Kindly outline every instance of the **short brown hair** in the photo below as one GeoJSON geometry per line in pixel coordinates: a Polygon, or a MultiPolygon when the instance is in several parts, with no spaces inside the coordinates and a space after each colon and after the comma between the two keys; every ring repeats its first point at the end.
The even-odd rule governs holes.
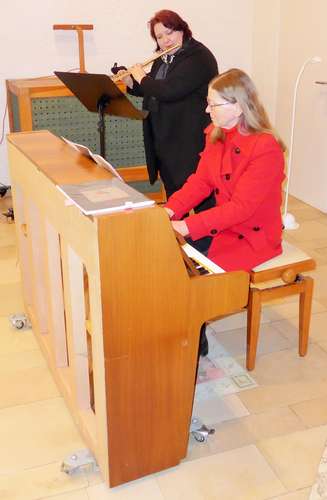
{"type": "MultiPolygon", "coordinates": [[[[154,26],[159,23],[162,23],[165,27],[173,30],[174,31],[183,31],[183,42],[188,39],[192,37],[192,32],[189,27],[186,21],[183,20],[176,12],[169,10],[161,10],[154,14],[154,15],[150,20],[148,24],[150,28],[150,32],[151,36],[155,42],[157,42],[156,37],[154,31],[154,26]]],[[[156,48],[159,49],[158,43],[156,48]]]]}

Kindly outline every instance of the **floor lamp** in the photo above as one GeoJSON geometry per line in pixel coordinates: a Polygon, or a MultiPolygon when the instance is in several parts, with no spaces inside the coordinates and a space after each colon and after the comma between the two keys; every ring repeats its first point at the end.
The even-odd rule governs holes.
{"type": "Polygon", "coordinates": [[[303,64],[297,76],[297,77],[294,89],[293,102],[292,111],[291,134],[288,165],[287,176],[287,182],[285,194],[285,199],[283,219],[283,224],[285,229],[297,229],[299,225],[292,214],[287,212],[288,208],[289,188],[291,175],[293,154],[294,131],[295,123],[296,108],[297,94],[298,88],[301,77],[307,65],[311,63],[318,63],[322,61],[322,57],[316,56],[306,60],[303,64]]]}

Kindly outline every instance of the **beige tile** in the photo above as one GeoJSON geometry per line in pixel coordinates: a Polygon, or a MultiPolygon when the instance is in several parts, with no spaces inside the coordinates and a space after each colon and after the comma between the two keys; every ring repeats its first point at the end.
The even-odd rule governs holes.
{"type": "Polygon", "coordinates": [[[70,492],[60,495],[53,497],[54,496],[48,497],[42,497],[42,500],[48,500],[46,499],[53,500],[89,500],[89,498],[87,494],[86,489],[81,489],[83,490],[79,490],[70,492]]]}
{"type": "Polygon", "coordinates": [[[301,223],[298,229],[292,231],[292,236],[295,240],[299,242],[303,241],[304,242],[312,239],[327,238],[327,229],[326,225],[320,223],[314,220],[312,221],[305,221],[301,223]]]}
{"type": "Polygon", "coordinates": [[[325,265],[321,265],[315,270],[310,273],[314,279],[314,298],[326,307],[327,299],[327,266],[325,265]]]}
{"type": "Polygon", "coordinates": [[[244,425],[253,435],[255,441],[268,438],[295,432],[306,429],[300,419],[287,407],[270,410],[269,411],[256,414],[243,418],[244,425]]]}
{"type": "MultiPolygon", "coordinates": [[[[262,324],[261,323],[259,335],[258,350],[258,355],[260,355],[281,350],[292,347],[293,344],[278,331],[274,327],[272,323],[262,324]]],[[[246,352],[246,328],[240,329],[224,332],[216,333],[215,337],[220,344],[234,357],[238,357],[245,356],[246,352]]]]}
{"type": "Polygon", "coordinates": [[[85,489],[88,485],[86,477],[81,474],[69,476],[61,471],[61,462],[57,462],[22,471],[16,474],[6,475],[0,475],[0,496],[5,500],[31,500],[51,498],[57,500],[89,500],[85,489]]]}
{"type": "Polygon", "coordinates": [[[292,213],[295,217],[298,223],[301,223],[305,221],[319,220],[323,215],[323,212],[315,208],[308,205],[304,206],[293,207],[292,213]]]}
{"type": "Polygon", "coordinates": [[[181,464],[178,468],[172,469],[157,475],[157,480],[165,500],[214,500],[218,499],[231,500],[241,499],[246,500],[257,500],[266,499],[286,492],[284,487],[255,446],[252,445],[181,464]]]}
{"type": "Polygon", "coordinates": [[[311,344],[308,354],[304,357],[300,357],[296,349],[290,349],[268,354],[258,358],[255,371],[253,373],[258,384],[265,386],[265,385],[290,383],[300,381],[306,382],[326,380],[327,376],[326,365],[327,367],[327,353],[316,344],[311,344]]]}
{"type": "MultiPolygon", "coordinates": [[[[11,245],[9,246],[0,246],[0,263],[2,259],[3,260],[12,259],[16,262],[18,259],[18,253],[17,248],[15,245],[11,245]]],[[[1,229],[1,225],[0,227],[1,229]]]]}
{"type": "Polygon", "coordinates": [[[109,489],[104,483],[87,488],[88,500],[134,500],[138,499],[143,500],[164,500],[164,497],[161,492],[158,484],[154,477],[149,476],[148,478],[141,479],[118,487],[109,489]]]}
{"type": "Polygon", "coordinates": [[[327,351],[327,341],[319,341],[318,343],[319,347],[321,347],[326,353],[327,351]]]}
{"type": "MultiPolygon", "coordinates": [[[[323,312],[319,313],[312,313],[311,318],[309,336],[309,342],[314,342],[327,341],[327,312],[323,312]]],[[[283,321],[273,322],[273,327],[276,329],[289,340],[290,346],[294,347],[298,345],[299,334],[298,323],[298,318],[294,317],[283,321]]]]}
{"type": "Polygon", "coordinates": [[[0,221],[0,247],[4,247],[11,246],[16,244],[15,224],[12,224],[4,223],[0,221]]]}
{"type": "Polygon", "coordinates": [[[13,283],[21,280],[21,275],[16,253],[16,248],[13,246],[9,247],[0,247],[0,284],[13,283]],[[11,249],[11,252],[8,250],[11,249]]]}
{"type": "Polygon", "coordinates": [[[260,440],[295,432],[306,428],[305,426],[292,410],[286,407],[247,416],[213,425],[215,429],[215,433],[209,437],[206,443],[202,444],[197,443],[193,438],[190,438],[188,453],[186,459],[190,460],[241,447],[246,445],[253,444],[260,440]]]}
{"type": "Polygon", "coordinates": [[[315,482],[320,461],[325,445],[327,434],[327,426],[321,426],[298,432],[284,436],[261,441],[257,445],[259,449],[266,458],[286,488],[291,491],[297,489],[306,488],[310,486],[315,482]]]}
{"type": "Polygon", "coordinates": [[[24,307],[21,284],[18,281],[17,283],[0,284],[0,295],[1,299],[0,306],[0,316],[9,316],[13,314],[24,312],[24,307]]]}
{"type": "MultiPolygon", "coordinates": [[[[247,321],[247,315],[246,311],[244,311],[239,313],[228,316],[210,323],[209,326],[213,331],[217,333],[224,332],[232,330],[240,329],[241,328],[246,327],[247,321]]],[[[262,323],[269,321],[266,317],[262,317],[262,323]]]]}
{"type": "Polygon", "coordinates": [[[299,208],[308,207],[309,205],[293,196],[290,195],[288,199],[288,208],[293,210],[295,208],[299,208]]]}
{"type": "Polygon", "coordinates": [[[308,500],[310,495],[311,489],[312,488],[306,488],[304,489],[300,489],[284,495],[272,498],[271,500],[308,500]]]}
{"type": "Polygon", "coordinates": [[[33,350],[37,350],[38,346],[37,342],[31,329],[25,330],[18,330],[13,327],[9,321],[8,317],[0,317],[0,355],[18,352],[21,352],[33,350]]]}
{"type": "Polygon", "coordinates": [[[327,225],[327,216],[325,215],[317,219],[317,222],[321,223],[325,225],[327,225]]]}
{"type": "Polygon", "coordinates": [[[189,461],[209,456],[250,445],[255,443],[255,439],[253,434],[244,421],[249,417],[244,417],[234,420],[230,420],[211,425],[215,430],[214,434],[209,436],[205,443],[200,443],[195,440],[193,436],[190,436],[187,454],[185,461],[189,461]]]}
{"type": "Polygon", "coordinates": [[[319,426],[327,424],[327,397],[323,398],[320,398],[303,401],[291,406],[293,410],[307,427],[319,426]]]}
{"type": "Polygon", "coordinates": [[[24,404],[35,401],[58,397],[59,393],[57,388],[47,367],[44,358],[39,350],[31,351],[15,352],[0,356],[0,408],[24,404]]]}
{"type": "Polygon", "coordinates": [[[259,387],[239,393],[239,397],[251,413],[257,413],[270,409],[297,403],[301,401],[327,396],[326,370],[327,362],[326,352],[315,344],[311,344],[309,351],[306,357],[299,357],[296,349],[282,351],[262,356],[257,357],[256,368],[251,374],[258,383],[259,387]]]}
{"type": "Polygon", "coordinates": [[[0,470],[3,475],[12,473],[54,462],[60,462],[73,451],[86,447],[79,434],[61,397],[39,402],[0,410],[0,470]]]}
{"type": "MultiPolygon", "coordinates": [[[[294,317],[299,318],[299,311],[298,300],[296,300],[280,303],[268,303],[263,306],[263,313],[266,319],[270,321],[279,321],[290,318],[294,317]]],[[[314,299],[312,302],[312,313],[317,313],[326,311],[326,306],[314,299]]]]}
{"type": "Polygon", "coordinates": [[[193,415],[199,418],[208,425],[210,425],[224,421],[242,417],[249,414],[247,409],[236,395],[232,394],[221,398],[217,397],[206,401],[195,401],[193,408],[193,415]]]}

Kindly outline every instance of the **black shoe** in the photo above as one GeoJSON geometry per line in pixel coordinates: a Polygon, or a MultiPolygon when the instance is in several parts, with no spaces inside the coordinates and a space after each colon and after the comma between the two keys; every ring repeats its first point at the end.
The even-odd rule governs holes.
{"type": "Polygon", "coordinates": [[[200,334],[199,353],[201,357],[204,357],[208,355],[209,348],[208,344],[208,340],[205,332],[206,328],[206,326],[205,324],[201,326],[200,334]]]}

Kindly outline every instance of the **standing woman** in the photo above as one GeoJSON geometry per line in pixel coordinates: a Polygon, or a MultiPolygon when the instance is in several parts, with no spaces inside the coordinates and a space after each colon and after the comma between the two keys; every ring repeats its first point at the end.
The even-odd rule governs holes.
{"type": "Polygon", "coordinates": [[[150,183],[155,183],[159,173],[165,187],[167,198],[182,186],[190,174],[194,172],[199,160],[199,154],[204,146],[204,140],[203,131],[210,121],[205,112],[208,81],[218,74],[217,62],[211,52],[201,43],[192,38],[192,33],[187,23],[175,12],[168,10],[161,10],[149,21],[150,33],[155,42],[157,50],[164,50],[179,43],[181,47],[158,59],[153,63],[150,73],[146,74],[139,63],[130,68],[132,77],[128,77],[123,79],[128,87],[128,92],[137,96],[143,96],[143,109],[149,111],[148,117],[143,121],[145,151],[150,183]]]}

